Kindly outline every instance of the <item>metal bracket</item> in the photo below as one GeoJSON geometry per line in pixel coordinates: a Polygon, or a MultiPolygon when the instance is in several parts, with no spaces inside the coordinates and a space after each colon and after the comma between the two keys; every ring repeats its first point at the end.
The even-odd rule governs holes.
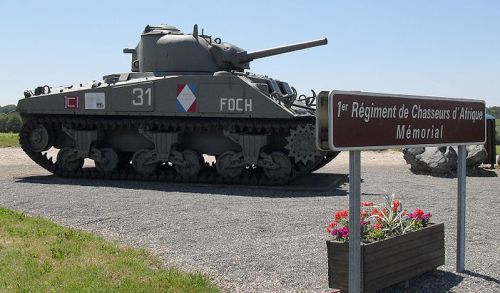
{"type": "Polygon", "coordinates": [[[139,133],[152,142],[154,143],[155,149],[151,151],[151,155],[149,161],[148,159],[147,164],[170,161],[175,164],[181,165],[185,163],[183,158],[182,153],[172,149],[172,145],[179,143],[179,137],[177,132],[157,132],[146,130],[142,127],[138,129],[139,133]]]}
{"type": "Polygon", "coordinates": [[[99,162],[100,156],[100,151],[91,145],[97,140],[98,135],[97,130],[78,130],[72,129],[62,126],[62,130],[70,137],[75,141],[75,147],[78,153],[78,156],[83,158],[88,157],[94,159],[94,156],[99,162]]]}
{"type": "Polygon", "coordinates": [[[232,133],[227,130],[223,130],[223,134],[239,145],[242,148],[243,160],[245,164],[257,164],[261,155],[261,150],[264,146],[268,145],[268,135],[248,134],[244,134],[232,133]]]}

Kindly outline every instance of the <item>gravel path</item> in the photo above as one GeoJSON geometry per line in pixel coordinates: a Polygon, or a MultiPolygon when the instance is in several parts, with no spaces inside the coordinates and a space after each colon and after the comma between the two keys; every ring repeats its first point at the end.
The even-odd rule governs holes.
{"type": "MultiPolygon", "coordinates": [[[[29,161],[19,149],[0,149],[0,205],[30,214],[49,218],[61,224],[94,232],[128,245],[145,247],[163,258],[167,265],[174,265],[189,271],[198,271],[208,274],[218,286],[228,292],[328,292],[326,251],[324,230],[333,210],[348,207],[347,183],[337,189],[320,192],[312,192],[230,187],[175,185],[164,183],[113,181],[99,181],[64,179],[52,176],[29,161]]],[[[454,274],[456,235],[456,179],[412,175],[399,152],[363,152],[362,157],[362,192],[366,194],[361,200],[380,201],[380,193],[397,193],[409,209],[419,207],[432,211],[434,221],[446,223],[446,264],[434,275],[427,275],[411,281],[409,286],[417,292],[500,292],[500,180],[498,171],[490,172],[491,177],[468,177],[467,211],[466,274],[454,274]]],[[[343,153],[339,158],[325,167],[322,172],[348,173],[348,155],[343,153]]]]}

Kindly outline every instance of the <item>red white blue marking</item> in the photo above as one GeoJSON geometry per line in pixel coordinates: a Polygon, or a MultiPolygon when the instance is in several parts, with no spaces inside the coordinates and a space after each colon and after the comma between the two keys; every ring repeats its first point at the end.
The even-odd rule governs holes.
{"type": "Polygon", "coordinates": [[[196,99],[197,85],[193,84],[177,84],[177,96],[176,107],[178,112],[196,112],[196,99]]]}

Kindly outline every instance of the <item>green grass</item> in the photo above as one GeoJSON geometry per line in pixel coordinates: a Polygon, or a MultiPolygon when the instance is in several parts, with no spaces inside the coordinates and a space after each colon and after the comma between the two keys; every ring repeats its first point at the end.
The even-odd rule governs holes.
{"type": "Polygon", "coordinates": [[[83,231],[62,227],[44,219],[28,217],[21,213],[6,209],[0,208],[0,292],[186,292],[219,292],[203,275],[184,273],[176,269],[169,269],[161,268],[160,261],[145,250],[122,247],[116,243],[83,231]]]}
{"type": "Polygon", "coordinates": [[[0,133],[0,147],[18,147],[19,145],[19,135],[16,133],[0,133]]]}

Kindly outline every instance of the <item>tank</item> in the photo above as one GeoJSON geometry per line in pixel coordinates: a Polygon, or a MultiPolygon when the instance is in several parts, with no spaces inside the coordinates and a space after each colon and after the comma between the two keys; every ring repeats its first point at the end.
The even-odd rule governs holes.
{"type": "Polygon", "coordinates": [[[339,153],[318,151],[315,145],[315,91],[311,96],[299,95],[287,82],[246,71],[253,60],[327,44],[327,38],[249,52],[222,40],[199,32],[196,24],[191,34],[185,34],[175,27],[167,25],[147,25],[136,48],[123,49],[124,53],[131,54],[131,72],[110,74],[92,82],[56,87],[45,85],[25,92],[17,107],[23,121],[20,137],[21,147],[32,160],[52,173],[66,177],[101,178],[132,180],[150,180],[239,184],[279,185],[288,183],[321,167],[333,159],[339,153]],[[56,158],[49,157],[47,151],[53,148],[58,150],[56,158]],[[94,164],[84,164],[84,159],[90,159],[94,164]]]}

